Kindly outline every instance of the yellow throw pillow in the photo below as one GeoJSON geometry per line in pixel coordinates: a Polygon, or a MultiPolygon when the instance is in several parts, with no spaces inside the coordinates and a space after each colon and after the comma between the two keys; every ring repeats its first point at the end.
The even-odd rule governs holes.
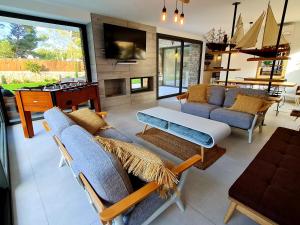
{"type": "Polygon", "coordinates": [[[256,97],[244,95],[239,94],[236,99],[235,103],[229,109],[231,110],[248,113],[251,114],[255,114],[259,112],[263,106],[264,104],[264,99],[256,97]]]}
{"type": "Polygon", "coordinates": [[[203,103],[207,103],[207,85],[203,84],[198,84],[200,85],[194,85],[189,87],[188,94],[188,102],[194,102],[203,103]]]}
{"type": "Polygon", "coordinates": [[[106,138],[100,136],[96,136],[95,140],[102,145],[100,146],[105,148],[104,150],[113,154],[119,159],[124,169],[143,180],[149,182],[154,181],[161,185],[160,193],[163,197],[167,194],[170,189],[174,189],[176,184],[178,181],[175,175],[170,169],[174,166],[168,162],[165,162],[159,157],[155,154],[144,148],[134,144],[125,142],[119,140],[106,138]]]}
{"type": "Polygon", "coordinates": [[[82,127],[92,134],[94,134],[102,128],[107,126],[107,123],[99,116],[93,111],[87,108],[83,108],[85,109],[80,109],[67,114],[69,117],[71,119],[80,126],[82,127]]]}

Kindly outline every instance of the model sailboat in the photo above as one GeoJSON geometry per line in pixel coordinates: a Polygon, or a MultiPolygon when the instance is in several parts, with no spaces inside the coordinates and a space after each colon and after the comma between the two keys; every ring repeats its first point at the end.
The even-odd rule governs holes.
{"type": "Polygon", "coordinates": [[[231,44],[236,46],[244,36],[244,31],[242,18],[241,14],[240,14],[238,19],[236,27],[236,31],[230,41],[230,45],[231,44]]]}
{"type": "MultiPolygon", "coordinates": [[[[276,21],[272,9],[269,3],[268,7],[265,25],[263,36],[262,49],[256,49],[258,48],[252,49],[256,46],[258,37],[261,30],[262,26],[265,16],[265,11],[261,15],[245,35],[238,41],[236,41],[236,49],[239,49],[239,51],[245,53],[262,57],[276,57],[279,52],[288,52],[290,48],[288,42],[283,35],[281,36],[279,49],[276,52],[276,46],[279,30],[278,25],[276,21]]],[[[237,29],[236,33],[241,31],[237,29]]]]}

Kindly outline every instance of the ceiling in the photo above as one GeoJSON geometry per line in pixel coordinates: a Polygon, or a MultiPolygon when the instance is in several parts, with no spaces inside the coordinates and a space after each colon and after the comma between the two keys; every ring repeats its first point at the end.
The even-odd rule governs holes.
{"type": "MultiPolygon", "coordinates": [[[[6,10],[16,12],[67,20],[76,22],[87,23],[90,21],[90,12],[125,19],[168,29],[200,35],[205,33],[213,27],[225,29],[229,33],[231,29],[233,13],[233,0],[191,0],[189,4],[184,7],[184,12],[186,17],[185,24],[182,26],[172,23],[172,15],[175,8],[175,0],[166,0],[166,5],[168,12],[168,21],[164,23],[160,21],[160,13],[163,6],[163,0],[72,0],[0,0],[0,8],[6,10]]],[[[246,30],[249,22],[254,21],[267,8],[268,0],[241,0],[242,4],[238,7],[238,13],[242,13],[244,20],[246,30]]],[[[300,0],[290,0],[289,3],[286,18],[286,22],[300,21],[300,0]]],[[[284,3],[284,0],[271,0],[271,4],[277,21],[280,22],[282,12],[284,3]]]]}

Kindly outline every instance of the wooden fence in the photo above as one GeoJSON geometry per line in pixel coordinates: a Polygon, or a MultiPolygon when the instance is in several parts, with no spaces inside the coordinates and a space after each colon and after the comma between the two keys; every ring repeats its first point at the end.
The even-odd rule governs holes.
{"type": "Polygon", "coordinates": [[[18,59],[0,59],[0,72],[3,71],[26,71],[26,63],[31,62],[36,63],[42,66],[42,71],[56,71],[71,72],[75,72],[78,67],[77,71],[82,73],[85,69],[84,68],[84,64],[81,60],[80,62],[74,61],[68,61],[48,60],[38,60],[18,59]]]}

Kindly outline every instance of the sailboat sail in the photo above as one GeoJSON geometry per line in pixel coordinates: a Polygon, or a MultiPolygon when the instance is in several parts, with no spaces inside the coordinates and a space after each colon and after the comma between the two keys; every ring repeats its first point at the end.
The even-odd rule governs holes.
{"type": "MultiPolygon", "coordinates": [[[[279,28],[274,16],[273,12],[271,8],[270,4],[268,5],[267,16],[265,25],[265,29],[264,33],[262,46],[265,47],[275,46],[276,45],[279,31],[279,28]]],[[[280,44],[286,44],[289,42],[284,38],[283,34],[281,37],[280,44]]]]}
{"type": "Polygon", "coordinates": [[[258,36],[261,29],[262,24],[265,16],[265,12],[263,12],[256,22],[254,24],[240,41],[236,47],[237,48],[248,48],[255,47],[256,45],[258,36]]]}
{"type": "Polygon", "coordinates": [[[244,31],[242,17],[240,13],[236,26],[236,31],[230,41],[231,44],[235,44],[239,43],[239,42],[244,36],[244,31]]]}

